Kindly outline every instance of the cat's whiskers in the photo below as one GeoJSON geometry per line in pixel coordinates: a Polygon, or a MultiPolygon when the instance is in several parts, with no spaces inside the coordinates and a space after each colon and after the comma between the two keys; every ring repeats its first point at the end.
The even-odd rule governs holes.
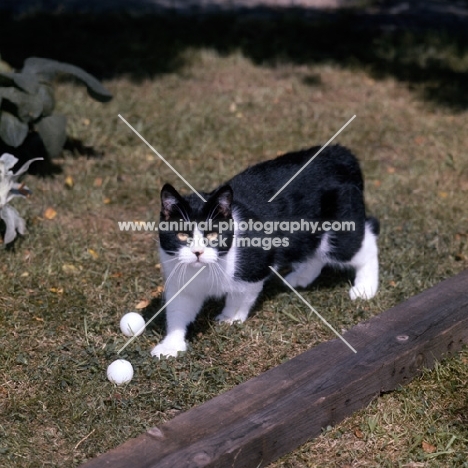
{"type": "Polygon", "coordinates": [[[184,263],[180,274],[178,280],[178,288],[179,290],[184,286],[186,282],[185,280],[188,264],[186,263],[184,263]]]}
{"type": "Polygon", "coordinates": [[[213,220],[217,217],[215,216],[213,216],[218,205],[215,205],[209,213],[206,218],[206,222],[208,222],[210,219],[213,220]]]}
{"type": "Polygon", "coordinates": [[[183,268],[183,263],[179,262],[174,268],[168,278],[166,282],[167,283],[176,281],[178,285],[179,281],[180,275],[183,268]]]}
{"type": "Polygon", "coordinates": [[[185,208],[183,211],[179,205],[177,205],[177,208],[182,217],[185,222],[190,222],[189,216],[188,215],[185,210],[185,208]]]}
{"type": "Polygon", "coordinates": [[[218,263],[214,263],[216,264],[213,264],[213,275],[215,276],[218,290],[222,292],[227,292],[226,290],[226,286],[228,286],[228,290],[230,291],[232,290],[232,286],[223,269],[218,263]]]}
{"type": "Polygon", "coordinates": [[[234,286],[232,280],[223,268],[218,263],[217,268],[218,274],[220,282],[224,285],[224,290],[225,288],[226,292],[232,293],[234,290],[234,286]]]}
{"type": "Polygon", "coordinates": [[[179,252],[175,251],[166,250],[165,253],[169,254],[173,254],[172,258],[169,258],[165,260],[162,260],[159,262],[163,265],[176,261],[179,261],[178,254],[178,253],[179,252]]]}
{"type": "Polygon", "coordinates": [[[233,287],[232,280],[223,268],[218,264],[220,263],[213,263],[214,268],[215,268],[217,280],[218,280],[220,285],[220,289],[227,290],[226,292],[233,292],[233,287]]]}
{"type": "Polygon", "coordinates": [[[165,285],[165,289],[167,289],[167,287],[172,280],[173,280],[175,276],[176,278],[180,277],[180,273],[182,268],[184,265],[184,264],[180,262],[178,263],[177,263],[171,272],[166,280],[165,285]]]}
{"type": "Polygon", "coordinates": [[[213,268],[217,265],[214,263],[209,263],[208,265],[207,263],[208,269],[208,273],[209,277],[207,278],[211,279],[211,284],[209,290],[208,289],[208,294],[213,293],[213,295],[216,295],[216,292],[219,292],[219,284],[215,269],[213,268]]]}
{"type": "MultiPolygon", "coordinates": [[[[210,288],[208,292],[209,293],[213,291],[216,291],[215,283],[216,277],[213,270],[213,264],[211,263],[209,264],[208,265],[208,270],[209,278],[211,279],[211,283],[210,288]]],[[[217,280],[216,282],[216,287],[217,285],[217,280]]]]}
{"type": "Polygon", "coordinates": [[[175,261],[179,261],[180,260],[176,257],[160,262],[163,264],[165,264],[170,263],[175,261]]]}
{"type": "Polygon", "coordinates": [[[174,279],[177,283],[177,289],[180,289],[181,279],[181,275],[182,277],[184,269],[185,265],[182,263],[180,263],[180,268],[178,269],[176,277],[174,279]]]}
{"type": "Polygon", "coordinates": [[[165,284],[165,289],[167,289],[167,287],[175,274],[177,269],[180,267],[180,264],[177,264],[172,270],[169,275],[166,279],[165,284]]]}
{"type": "Polygon", "coordinates": [[[165,253],[170,254],[174,254],[175,256],[178,252],[179,251],[172,250],[165,250],[164,249],[165,253]]]}

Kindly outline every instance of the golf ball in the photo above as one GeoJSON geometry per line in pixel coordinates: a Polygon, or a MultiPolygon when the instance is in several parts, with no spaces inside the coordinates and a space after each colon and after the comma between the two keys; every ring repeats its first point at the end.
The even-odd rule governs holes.
{"type": "Polygon", "coordinates": [[[107,369],[107,376],[108,380],[117,385],[122,385],[122,384],[130,382],[133,376],[134,371],[132,366],[130,362],[126,360],[122,359],[118,359],[110,364],[107,369]]]}
{"type": "Polygon", "coordinates": [[[130,337],[134,336],[138,336],[142,334],[145,328],[145,322],[142,316],[135,312],[129,312],[122,317],[120,323],[120,329],[124,335],[130,337]]]}

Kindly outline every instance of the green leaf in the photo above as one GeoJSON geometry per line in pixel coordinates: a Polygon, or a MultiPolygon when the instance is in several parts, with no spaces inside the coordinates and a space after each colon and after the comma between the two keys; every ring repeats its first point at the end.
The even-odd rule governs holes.
{"type": "Polygon", "coordinates": [[[54,60],[32,57],[25,60],[22,72],[24,73],[37,75],[44,79],[49,80],[54,79],[57,74],[69,74],[79,79],[87,86],[88,94],[95,99],[101,102],[106,102],[112,99],[112,94],[94,77],[79,67],[67,63],[63,63],[54,60]]]}
{"type": "Polygon", "coordinates": [[[22,73],[14,73],[13,76],[16,86],[31,94],[36,93],[39,87],[40,83],[38,77],[32,74],[22,73]]]}
{"type": "Polygon", "coordinates": [[[0,88],[0,99],[3,99],[9,102],[15,106],[14,114],[24,122],[29,122],[38,118],[43,113],[43,102],[41,97],[39,94],[35,95],[31,95],[13,87],[7,87],[5,88],[0,88]]]}
{"type": "Polygon", "coordinates": [[[47,84],[41,84],[39,88],[37,93],[37,97],[41,100],[42,104],[42,115],[45,116],[51,115],[55,106],[54,92],[51,86],[47,84]]]}
{"type": "Polygon", "coordinates": [[[13,147],[17,147],[21,145],[25,139],[28,133],[28,125],[22,122],[14,116],[8,112],[2,111],[0,115],[0,139],[6,144],[13,147]]]}
{"type": "Polygon", "coordinates": [[[0,72],[0,85],[5,86],[15,86],[31,94],[36,93],[40,83],[38,77],[33,74],[24,73],[6,72],[0,72]]]}
{"type": "Polygon", "coordinates": [[[38,78],[36,75],[27,73],[17,73],[13,72],[11,73],[0,73],[0,78],[6,83],[10,80],[10,84],[6,84],[8,87],[13,85],[31,94],[36,93],[40,83],[38,78]]]}
{"type": "Polygon", "coordinates": [[[40,120],[35,126],[35,127],[41,138],[48,154],[53,158],[59,156],[62,150],[66,140],[66,117],[62,115],[50,115],[40,120]]]}

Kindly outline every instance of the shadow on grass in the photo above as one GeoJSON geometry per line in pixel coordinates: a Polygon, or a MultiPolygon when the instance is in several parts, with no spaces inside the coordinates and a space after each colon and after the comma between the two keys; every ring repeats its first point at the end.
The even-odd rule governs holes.
{"type": "MultiPolygon", "coordinates": [[[[212,324],[215,322],[216,316],[220,314],[224,306],[225,302],[225,298],[210,298],[204,304],[195,321],[189,325],[187,332],[187,341],[192,342],[200,334],[205,334],[212,324]]],[[[355,275],[353,271],[345,269],[341,270],[328,266],[326,266],[318,278],[304,290],[325,289],[331,292],[344,284],[352,284],[354,280],[355,275]]],[[[282,281],[274,276],[267,281],[254,306],[249,314],[249,318],[255,316],[257,312],[263,309],[263,303],[274,298],[278,295],[289,290],[282,281]]],[[[166,311],[164,310],[155,317],[147,327],[148,332],[154,331],[165,336],[166,330],[166,311]]],[[[163,297],[153,298],[147,307],[141,311],[146,323],[154,316],[164,304],[163,297]]],[[[297,288],[300,294],[305,288],[297,288]]]]}
{"type": "MultiPolygon", "coordinates": [[[[41,157],[43,161],[34,161],[28,171],[29,174],[44,177],[51,177],[63,172],[62,166],[53,161],[48,154],[41,139],[36,132],[30,131],[22,145],[16,148],[7,145],[0,140],[0,154],[7,153],[13,154],[18,160],[12,171],[15,172],[24,164],[31,159],[41,157]]],[[[64,147],[71,155],[76,157],[81,156],[85,156],[88,158],[102,158],[104,153],[91,146],[85,145],[81,140],[71,137],[67,137],[64,147]]]]}
{"type": "Polygon", "coordinates": [[[417,88],[425,99],[457,109],[468,108],[468,38],[467,15],[449,9],[425,10],[417,14],[386,9],[323,10],[299,8],[281,9],[256,9],[200,14],[183,14],[169,11],[151,14],[133,15],[123,13],[91,14],[66,13],[58,14],[40,13],[16,17],[2,13],[0,19],[0,51],[2,58],[17,68],[21,67],[24,59],[30,56],[46,57],[73,63],[105,80],[125,75],[136,81],[179,70],[187,59],[186,50],[190,48],[211,48],[223,54],[239,51],[256,63],[270,66],[283,61],[298,64],[333,63],[345,67],[363,68],[377,78],[391,76],[417,88]]]}

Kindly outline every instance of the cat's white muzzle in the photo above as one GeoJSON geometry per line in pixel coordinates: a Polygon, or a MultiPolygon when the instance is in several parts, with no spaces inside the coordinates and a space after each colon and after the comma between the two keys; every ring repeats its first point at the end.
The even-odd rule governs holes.
{"type": "Polygon", "coordinates": [[[218,261],[218,256],[216,251],[212,248],[199,249],[195,251],[188,247],[181,248],[179,255],[179,260],[181,263],[188,264],[192,265],[197,268],[209,264],[214,263],[218,261]]]}

